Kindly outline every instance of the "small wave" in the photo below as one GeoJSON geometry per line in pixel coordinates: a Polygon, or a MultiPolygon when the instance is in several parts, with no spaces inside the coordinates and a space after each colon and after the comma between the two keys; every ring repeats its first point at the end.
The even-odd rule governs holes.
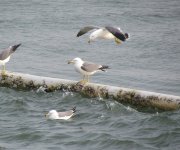
{"type": "Polygon", "coordinates": [[[63,88],[63,93],[62,97],[64,98],[68,96],[73,96],[74,94],[74,93],[67,90],[64,90],[63,88]]]}
{"type": "Polygon", "coordinates": [[[36,91],[38,93],[46,93],[47,88],[43,87],[44,86],[40,86],[36,91]]]}
{"type": "Polygon", "coordinates": [[[6,150],[7,148],[3,146],[2,145],[1,143],[0,150],[6,150]]]}
{"type": "Polygon", "coordinates": [[[126,106],[120,103],[113,100],[108,101],[108,99],[105,103],[107,108],[111,110],[112,111],[119,111],[124,112],[122,111],[127,112],[139,112],[137,110],[129,106],[126,106]]]}

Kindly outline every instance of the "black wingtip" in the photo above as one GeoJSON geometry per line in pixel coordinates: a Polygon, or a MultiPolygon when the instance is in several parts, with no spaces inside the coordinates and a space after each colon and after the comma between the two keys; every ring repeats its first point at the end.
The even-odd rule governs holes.
{"type": "Polygon", "coordinates": [[[77,112],[76,111],[76,107],[75,105],[72,109],[73,113],[77,112]]]}
{"type": "Polygon", "coordinates": [[[16,51],[16,49],[22,44],[20,43],[12,46],[12,51],[16,51]]]}
{"type": "Polygon", "coordinates": [[[100,70],[105,71],[107,70],[105,69],[110,69],[110,67],[105,65],[103,65],[100,69],[99,67],[100,70]]]}
{"type": "Polygon", "coordinates": [[[19,48],[17,47],[21,46],[21,43],[14,45],[13,47],[19,48]]]}
{"type": "Polygon", "coordinates": [[[79,32],[78,32],[76,36],[78,37],[82,35],[81,31],[79,32]]]}
{"type": "Polygon", "coordinates": [[[19,46],[17,47],[21,46],[21,43],[20,43],[16,45],[19,46]]]}

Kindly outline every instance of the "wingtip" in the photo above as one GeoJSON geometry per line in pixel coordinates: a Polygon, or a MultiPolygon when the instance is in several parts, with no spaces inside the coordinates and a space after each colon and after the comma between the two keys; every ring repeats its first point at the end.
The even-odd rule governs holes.
{"type": "Polygon", "coordinates": [[[105,72],[107,72],[106,69],[112,69],[108,66],[104,65],[100,68],[99,69],[105,72]]]}
{"type": "Polygon", "coordinates": [[[21,47],[21,43],[11,46],[10,47],[13,52],[16,51],[16,50],[20,45],[21,47]]]}
{"type": "Polygon", "coordinates": [[[75,105],[72,109],[73,113],[77,112],[76,111],[76,107],[75,105]]]}
{"type": "Polygon", "coordinates": [[[17,43],[17,47],[21,46],[22,44],[20,42],[18,45],[17,43]]]}
{"type": "Polygon", "coordinates": [[[76,36],[77,37],[81,36],[81,33],[79,31],[76,36]]]}
{"type": "Polygon", "coordinates": [[[13,45],[14,47],[18,47],[22,45],[20,42],[19,44],[13,45]]]}

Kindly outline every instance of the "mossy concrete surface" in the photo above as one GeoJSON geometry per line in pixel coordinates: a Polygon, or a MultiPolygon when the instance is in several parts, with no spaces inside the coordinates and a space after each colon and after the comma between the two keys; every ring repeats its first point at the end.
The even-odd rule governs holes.
{"type": "Polygon", "coordinates": [[[105,99],[111,98],[121,103],[125,103],[137,106],[146,107],[150,107],[157,108],[163,110],[175,110],[180,108],[180,96],[177,96],[164,94],[152,92],[137,90],[125,88],[106,85],[92,83],[88,83],[84,85],[81,84],[76,81],[54,78],[38,76],[20,73],[16,73],[6,72],[6,74],[0,76],[0,86],[26,90],[37,90],[41,88],[43,88],[44,91],[49,92],[60,90],[64,91],[64,90],[73,92],[77,92],[83,95],[90,97],[101,97],[105,99]]]}

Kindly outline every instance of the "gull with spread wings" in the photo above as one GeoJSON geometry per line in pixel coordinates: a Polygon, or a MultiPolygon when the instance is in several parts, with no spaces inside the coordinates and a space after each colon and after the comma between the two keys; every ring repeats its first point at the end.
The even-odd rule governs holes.
{"type": "Polygon", "coordinates": [[[120,28],[113,27],[111,26],[101,27],[103,28],[92,26],[88,26],[84,27],[78,32],[77,37],[81,36],[85,34],[90,31],[92,31],[92,32],[89,37],[88,43],[90,43],[96,39],[106,39],[110,40],[114,39],[117,44],[121,44],[121,43],[126,41],[129,37],[129,34],[128,33],[124,33],[120,28]]]}

